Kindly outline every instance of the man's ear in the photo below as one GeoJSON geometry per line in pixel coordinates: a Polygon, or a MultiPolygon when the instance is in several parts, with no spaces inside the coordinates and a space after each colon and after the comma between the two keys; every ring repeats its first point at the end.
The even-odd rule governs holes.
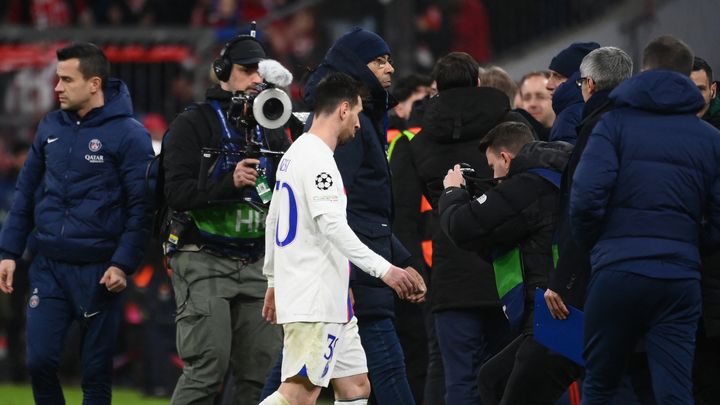
{"type": "Polygon", "coordinates": [[[713,98],[714,100],[717,95],[717,82],[713,82],[710,86],[710,97],[711,101],[713,98]]]}
{"type": "Polygon", "coordinates": [[[595,81],[590,77],[589,76],[586,80],[586,84],[588,87],[589,93],[591,94],[595,92],[597,86],[596,85],[595,81]]]}
{"type": "Polygon", "coordinates": [[[345,120],[350,110],[350,106],[348,102],[346,101],[342,101],[344,102],[341,102],[338,108],[339,112],[339,117],[340,115],[341,120],[345,120]]]}
{"type": "Polygon", "coordinates": [[[91,91],[92,93],[96,93],[97,91],[101,90],[102,85],[102,81],[99,76],[94,76],[89,79],[89,81],[91,85],[91,91]]]}
{"type": "Polygon", "coordinates": [[[509,166],[514,156],[509,152],[507,151],[502,151],[501,150],[500,155],[504,162],[506,164],[509,166]]]}

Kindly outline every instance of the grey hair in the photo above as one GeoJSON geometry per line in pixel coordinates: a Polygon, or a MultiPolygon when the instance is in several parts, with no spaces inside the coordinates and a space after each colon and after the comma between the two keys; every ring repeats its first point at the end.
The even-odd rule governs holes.
{"type": "Polygon", "coordinates": [[[614,47],[602,47],[592,51],[583,58],[580,67],[580,75],[584,78],[591,77],[595,83],[597,91],[611,89],[615,87],[623,81],[632,75],[633,65],[631,57],[621,49],[614,47]]]}

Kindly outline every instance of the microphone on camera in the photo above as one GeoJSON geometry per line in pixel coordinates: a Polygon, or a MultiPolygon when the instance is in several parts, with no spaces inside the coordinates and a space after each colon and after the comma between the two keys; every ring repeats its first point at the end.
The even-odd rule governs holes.
{"type": "Polygon", "coordinates": [[[277,87],[286,87],[292,82],[293,78],[292,73],[277,61],[272,59],[266,59],[259,62],[258,72],[265,82],[277,87]]]}

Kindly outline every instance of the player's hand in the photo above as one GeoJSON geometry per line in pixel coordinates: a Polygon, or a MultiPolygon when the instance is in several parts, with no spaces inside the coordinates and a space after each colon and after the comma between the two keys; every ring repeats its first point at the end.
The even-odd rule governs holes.
{"type": "Polygon", "coordinates": [[[452,169],[448,170],[447,174],[443,180],[443,184],[444,188],[453,187],[461,187],[465,182],[464,178],[460,169],[460,165],[456,164],[452,169]]]}
{"type": "Polygon", "coordinates": [[[274,288],[268,288],[265,295],[262,311],[262,317],[267,321],[273,324],[276,324],[277,320],[275,303],[275,299],[274,288]]]}
{"type": "Polygon", "coordinates": [[[413,277],[416,286],[416,290],[411,293],[407,298],[408,302],[419,303],[424,302],[427,290],[424,280],[420,274],[413,268],[413,267],[409,266],[404,269],[413,277]]]}
{"type": "Polygon", "coordinates": [[[544,294],[544,298],[550,312],[554,319],[565,320],[569,314],[569,311],[565,305],[560,295],[549,289],[547,289],[544,294]]]}
{"type": "Polygon", "coordinates": [[[118,293],[124,290],[127,286],[126,275],[124,271],[119,268],[115,266],[110,266],[103,275],[100,280],[99,284],[103,284],[109,291],[114,293],[118,293]]]}
{"type": "Polygon", "coordinates": [[[0,291],[9,294],[13,292],[13,279],[14,273],[16,266],[15,260],[9,259],[5,259],[0,261],[0,291]]]}
{"type": "Polygon", "coordinates": [[[256,168],[259,163],[260,163],[258,159],[246,158],[239,162],[236,166],[233,175],[233,181],[236,188],[240,188],[248,186],[254,186],[258,176],[256,168]]]}
{"type": "Polygon", "coordinates": [[[382,277],[382,281],[393,289],[401,299],[405,299],[415,291],[417,290],[414,278],[409,272],[401,268],[391,265],[391,266],[387,273],[382,277]]]}

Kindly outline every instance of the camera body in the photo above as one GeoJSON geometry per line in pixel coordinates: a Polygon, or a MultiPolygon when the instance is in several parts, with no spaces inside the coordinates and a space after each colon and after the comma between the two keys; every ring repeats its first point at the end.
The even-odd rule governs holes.
{"type": "Polygon", "coordinates": [[[265,83],[261,83],[256,86],[256,92],[247,94],[241,92],[237,92],[233,94],[230,105],[226,113],[228,121],[233,127],[239,131],[244,132],[253,128],[257,125],[269,129],[276,129],[281,127],[287,123],[292,113],[292,106],[290,98],[283,90],[277,88],[271,84],[265,83]]]}
{"type": "Polygon", "coordinates": [[[484,178],[478,177],[476,170],[468,163],[459,163],[461,172],[465,181],[464,187],[468,193],[473,199],[478,197],[485,193],[489,189],[496,185],[497,185],[499,179],[491,178],[484,178]]]}

